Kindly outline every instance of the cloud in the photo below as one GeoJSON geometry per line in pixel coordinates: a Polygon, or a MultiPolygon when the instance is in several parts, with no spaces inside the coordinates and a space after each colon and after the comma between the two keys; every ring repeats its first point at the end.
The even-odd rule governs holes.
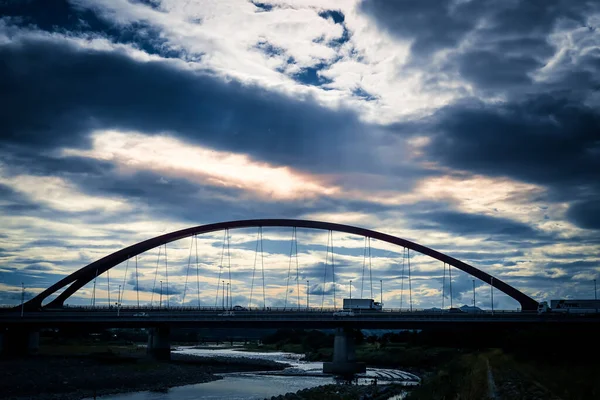
{"type": "Polygon", "coordinates": [[[149,134],[169,133],[187,141],[219,150],[243,151],[256,158],[276,164],[292,165],[305,169],[326,168],[332,171],[355,168],[351,160],[361,158],[370,161],[362,167],[377,166],[377,158],[368,155],[376,148],[358,145],[366,128],[351,111],[342,109],[336,111],[320,108],[312,98],[293,98],[267,91],[262,88],[233,81],[227,82],[211,75],[181,69],[164,61],[137,62],[118,52],[83,50],[61,41],[19,39],[0,47],[0,59],[6,60],[0,71],[5,94],[2,98],[2,117],[5,122],[2,139],[5,144],[25,144],[43,149],[91,146],[89,133],[105,128],[140,131],[149,134]],[[20,69],[19,64],[26,62],[30,66],[25,70],[20,69]],[[42,78],[49,75],[54,77],[51,82],[42,78]],[[69,109],[69,113],[60,113],[61,109],[69,109]],[[335,146],[336,152],[328,151],[335,146]]]}
{"type": "MultiPolygon", "coordinates": [[[[600,38],[598,6],[591,2],[549,0],[545,2],[440,1],[433,6],[429,2],[338,1],[334,7],[322,0],[233,2],[127,1],[56,1],[50,13],[44,1],[12,2],[0,5],[0,119],[0,223],[6,230],[0,254],[1,279],[17,294],[22,281],[36,292],[69,273],[124,246],[183,227],[236,219],[268,217],[320,219],[362,226],[413,240],[466,261],[537,297],[574,296],[585,292],[568,281],[585,282],[597,274],[599,174],[600,38]]],[[[327,261],[327,232],[302,232],[299,247],[299,279],[311,281],[313,295],[326,293],[325,304],[332,305],[331,267],[327,261]]],[[[283,303],[289,265],[290,229],[266,230],[265,265],[267,306],[283,303]]],[[[350,280],[362,286],[364,239],[335,233],[336,294],[345,295],[350,280]]],[[[241,305],[248,301],[257,230],[232,232],[232,286],[241,305]]],[[[402,250],[373,241],[372,278],[385,280],[386,305],[399,306],[402,250]]],[[[140,302],[151,302],[158,248],[138,257],[139,283],[122,264],[111,271],[111,300],[119,282],[127,285],[125,301],[136,303],[135,285],[141,286],[140,302]]],[[[415,306],[439,305],[442,274],[439,262],[411,252],[415,306]]],[[[201,304],[214,304],[223,232],[199,238],[201,304]]],[[[170,301],[183,302],[190,239],[168,244],[170,301]]],[[[456,275],[457,300],[469,303],[470,277],[456,275]]],[[[108,302],[108,276],[99,278],[95,298],[108,302]]],[[[89,304],[93,289],[89,284],[72,301],[89,304]]],[[[490,302],[485,289],[480,301],[490,302]]]]}
{"type": "Polygon", "coordinates": [[[202,184],[236,188],[257,193],[277,199],[291,199],[299,197],[309,197],[331,195],[340,189],[318,181],[318,177],[312,177],[307,174],[301,174],[286,167],[276,167],[249,159],[246,155],[212,150],[196,146],[191,146],[172,138],[161,136],[153,137],[131,132],[104,131],[92,134],[93,146],[92,150],[64,149],[63,154],[67,156],[75,155],[114,162],[121,169],[128,171],[149,171],[173,177],[184,177],[202,184]]]}
{"type": "MultiPolygon", "coordinates": [[[[508,219],[482,215],[462,213],[453,211],[433,211],[429,212],[414,213],[409,216],[414,221],[412,226],[421,229],[445,230],[452,233],[460,235],[469,235],[476,234],[483,235],[502,236],[519,237],[525,240],[535,239],[539,234],[528,225],[508,219]]],[[[499,240],[498,236],[494,239],[499,240]]]]}
{"type": "Polygon", "coordinates": [[[587,229],[591,229],[600,230],[600,202],[597,199],[589,201],[580,201],[572,204],[567,212],[567,218],[577,225],[587,229]]]}

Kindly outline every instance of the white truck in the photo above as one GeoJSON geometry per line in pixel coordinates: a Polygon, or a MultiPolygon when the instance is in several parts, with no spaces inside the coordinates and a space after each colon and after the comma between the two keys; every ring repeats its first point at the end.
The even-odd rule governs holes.
{"type": "Polygon", "coordinates": [[[600,312],[600,300],[592,300],[588,299],[582,300],[576,300],[566,299],[564,300],[550,300],[550,307],[546,301],[538,303],[538,314],[551,312],[556,313],[562,313],[583,314],[596,313],[600,312]]]}
{"type": "Polygon", "coordinates": [[[379,302],[377,302],[372,299],[343,299],[343,309],[349,311],[353,311],[357,310],[364,311],[381,311],[383,304],[379,302]]]}

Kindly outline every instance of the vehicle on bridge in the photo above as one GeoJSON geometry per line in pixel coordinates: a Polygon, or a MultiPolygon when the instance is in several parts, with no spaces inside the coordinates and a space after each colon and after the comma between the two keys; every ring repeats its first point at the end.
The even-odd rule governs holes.
{"type": "Polygon", "coordinates": [[[379,302],[375,302],[373,299],[343,299],[343,310],[350,310],[373,311],[381,311],[383,304],[379,302]]]}
{"type": "Polygon", "coordinates": [[[579,300],[564,299],[562,300],[550,300],[550,307],[546,301],[544,301],[539,303],[538,308],[538,314],[551,312],[558,313],[568,313],[581,314],[598,313],[600,309],[600,300],[593,300],[589,299],[579,300]]]}
{"type": "Polygon", "coordinates": [[[139,312],[141,313],[136,313],[132,315],[135,317],[148,317],[149,315],[148,313],[144,312],[139,312]]]}
{"type": "Polygon", "coordinates": [[[333,313],[333,316],[336,317],[351,317],[355,316],[354,312],[352,311],[347,310],[343,310],[341,311],[337,311],[333,313]]]}
{"type": "Polygon", "coordinates": [[[234,311],[224,311],[223,313],[219,313],[218,316],[225,317],[231,317],[235,316],[235,315],[234,311]]]}

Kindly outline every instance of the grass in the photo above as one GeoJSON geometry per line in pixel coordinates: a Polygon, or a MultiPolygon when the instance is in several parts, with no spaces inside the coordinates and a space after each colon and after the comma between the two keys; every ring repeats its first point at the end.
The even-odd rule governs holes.
{"type": "Polygon", "coordinates": [[[421,385],[413,389],[407,397],[407,400],[439,400],[443,399],[462,400],[483,400],[488,399],[487,363],[485,354],[464,354],[443,365],[437,372],[428,377],[424,378],[421,385]]]}
{"type": "Polygon", "coordinates": [[[533,391],[546,393],[546,398],[559,398],[565,400],[583,400],[600,398],[600,367],[594,360],[582,361],[561,361],[557,359],[552,360],[520,357],[495,350],[490,356],[490,364],[498,385],[500,394],[504,394],[503,387],[506,382],[518,387],[519,391],[524,393],[533,391]]]}

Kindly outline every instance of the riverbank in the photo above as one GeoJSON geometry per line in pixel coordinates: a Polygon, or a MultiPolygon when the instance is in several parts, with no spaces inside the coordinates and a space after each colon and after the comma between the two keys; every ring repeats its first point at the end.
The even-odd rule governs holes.
{"type": "Polygon", "coordinates": [[[78,354],[42,354],[35,356],[0,360],[0,391],[4,399],[21,400],[34,398],[41,400],[73,400],[104,395],[140,391],[159,391],[178,386],[208,382],[220,379],[219,373],[276,370],[284,369],[288,365],[267,360],[246,359],[241,357],[202,357],[173,353],[171,362],[159,362],[143,357],[135,348],[127,349],[131,352],[116,353],[112,351],[101,352],[93,351],[86,354],[84,348],[78,348],[78,354]]]}
{"type": "MultiPolygon", "coordinates": [[[[420,376],[427,374],[434,370],[440,365],[457,356],[457,350],[450,348],[419,346],[412,346],[405,344],[389,344],[383,347],[376,344],[364,343],[356,346],[355,354],[357,361],[366,363],[367,367],[399,369],[420,376]]],[[[304,354],[304,361],[324,362],[333,360],[333,347],[322,347],[308,350],[300,344],[285,344],[271,344],[259,345],[251,344],[243,346],[240,350],[251,352],[284,352],[304,354]]]]}
{"type": "Polygon", "coordinates": [[[348,385],[330,384],[302,390],[295,393],[288,393],[284,395],[274,396],[264,400],[319,400],[323,399],[334,400],[358,400],[362,399],[379,400],[387,400],[391,397],[405,393],[412,388],[396,384],[384,385],[348,385]]]}

